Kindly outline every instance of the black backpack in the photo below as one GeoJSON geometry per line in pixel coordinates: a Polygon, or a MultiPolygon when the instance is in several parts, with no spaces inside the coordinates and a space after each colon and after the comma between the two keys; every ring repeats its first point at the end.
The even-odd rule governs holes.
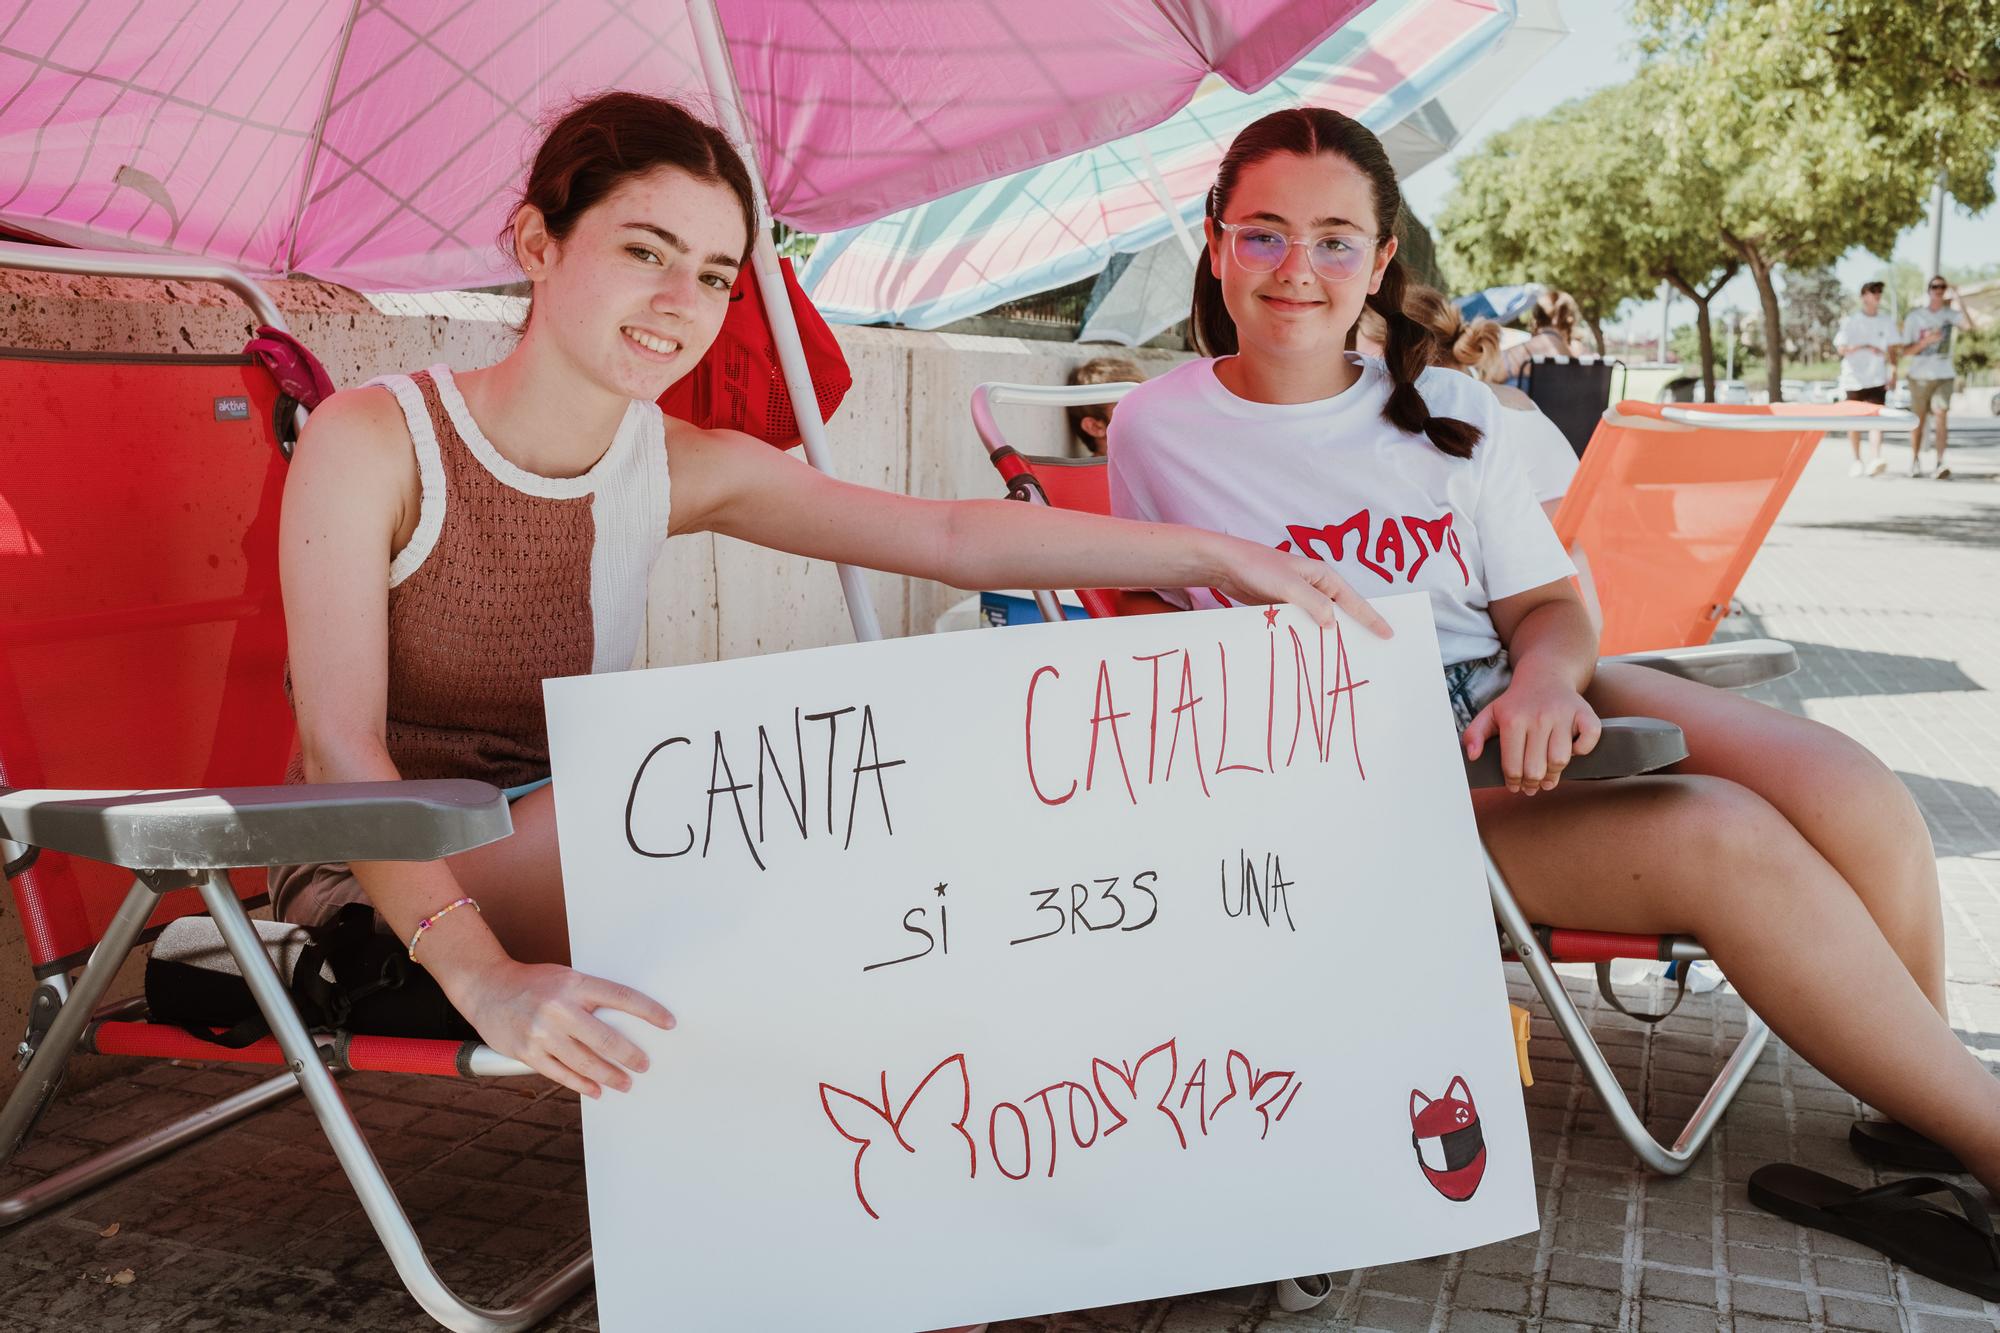
{"type": "MultiPolygon", "coordinates": [[[[375,911],[364,903],[345,905],[331,921],[313,928],[253,920],[309,1031],[339,1030],[380,1036],[477,1040],[477,1033],[452,1006],[433,976],[411,960],[398,940],[378,929],[375,911]]],[[[152,1021],[178,1026],[223,1048],[239,1049],[269,1034],[269,1028],[211,917],[191,915],[170,923],[156,942],[145,971],[145,992],[152,1021]]]]}

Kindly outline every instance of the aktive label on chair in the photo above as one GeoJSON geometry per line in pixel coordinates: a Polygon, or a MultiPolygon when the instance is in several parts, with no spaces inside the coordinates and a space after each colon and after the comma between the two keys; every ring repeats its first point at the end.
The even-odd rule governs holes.
{"type": "Polygon", "coordinates": [[[917,1330],[1117,1303],[1460,1251],[1537,1227],[1529,1143],[1483,866],[1424,595],[1376,602],[1398,633],[1386,642],[1346,621],[1324,632],[1292,610],[1251,608],[957,633],[546,683],[560,840],[574,964],[654,995],[678,1017],[670,1033],[606,1012],[653,1060],[630,1093],[584,1102],[584,1126],[599,1313],[606,1330],[736,1327],[776,1302],[819,1330],[917,1330]]]}

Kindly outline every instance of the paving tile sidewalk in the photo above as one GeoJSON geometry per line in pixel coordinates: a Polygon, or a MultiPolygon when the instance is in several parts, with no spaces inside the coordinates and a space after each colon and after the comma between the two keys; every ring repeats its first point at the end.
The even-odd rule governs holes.
{"type": "MultiPolygon", "coordinates": [[[[1538,1235],[1456,1256],[1342,1275],[1334,1299],[1307,1315],[1274,1313],[1267,1288],[1250,1288],[1010,1323],[998,1333],[1249,1333],[1253,1330],[1624,1330],[1630,1333],[1786,1329],[1947,1331],[2000,1329],[2000,1310],[1899,1270],[1859,1246],[1796,1228],[1750,1208],[1742,1182],[1757,1164],[1786,1159],[1861,1181],[1869,1175],[1844,1146],[1856,1103],[1774,1040],[1706,1154],[1685,1177],[1666,1181],[1638,1171],[1523,981],[1515,996],[1537,1014],[1531,1048],[1538,1082],[1527,1094],[1544,1219],[1538,1235]]],[[[1768,702],[1823,720],[1864,740],[1904,778],[1931,822],[1946,898],[1953,1023],[1972,1047],[2000,1060],[2000,503],[2000,432],[1955,433],[1953,482],[1847,478],[1845,441],[1825,443],[1740,591],[1744,611],[1724,633],[1788,638],[1800,648],[1802,672],[1762,691],[1768,702]]],[[[313,1121],[297,1099],[0,1236],[0,1330],[322,1330],[337,1333],[430,1326],[398,1284],[313,1121]]],[[[343,1084],[446,1279],[477,1302],[497,1305],[576,1253],[585,1227],[578,1103],[542,1083],[455,1088],[434,1081],[356,1076],[343,1084]]],[[[1695,996],[1658,1028],[1643,1029],[1600,1007],[1586,980],[1571,986],[1625,1082],[1663,1133],[1686,1117],[1743,1022],[1734,996],[1695,996]]],[[[252,1080],[238,1071],[156,1066],[62,1100],[0,1184],[16,1184],[252,1080]]],[[[788,1291],[780,1264],[767,1308],[745,1304],[742,1329],[813,1329],[809,1294],[788,1291]]],[[[598,1327],[587,1292],[547,1325],[572,1331],[598,1327]]],[[[1642,985],[1630,1002],[1660,998],[1642,985]]]]}

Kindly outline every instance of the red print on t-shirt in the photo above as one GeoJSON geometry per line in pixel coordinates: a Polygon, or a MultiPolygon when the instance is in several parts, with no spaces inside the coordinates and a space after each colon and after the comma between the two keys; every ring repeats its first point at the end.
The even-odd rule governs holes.
{"type": "Polygon", "coordinates": [[[1448,511],[1433,520],[1407,515],[1386,519],[1376,532],[1372,513],[1366,507],[1340,523],[1314,528],[1299,524],[1286,525],[1290,539],[1277,545],[1280,551],[1296,550],[1301,554],[1317,560],[1337,563],[1345,559],[1348,536],[1356,537],[1354,555],[1361,565],[1388,583],[1413,581],[1430,556],[1442,550],[1448,552],[1458,565],[1464,583],[1469,586],[1469,573],[1462,557],[1461,543],[1453,526],[1454,516],[1448,511]],[[1415,559],[1406,559],[1405,532],[1415,559]],[[1375,532],[1371,554],[1370,533],[1375,532]]]}
{"type": "MultiPolygon", "coordinates": [[[[1278,551],[1293,551],[1317,561],[1339,563],[1347,558],[1349,537],[1354,538],[1354,558],[1360,565],[1389,584],[1413,582],[1431,556],[1441,551],[1449,554],[1458,567],[1463,584],[1469,587],[1470,579],[1451,511],[1429,520],[1410,515],[1385,519],[1377,530],[1371,510],[1364,508],[1340,523],[1315,528],[1300,524],[1287,524],[1288,539],[1277,544],[1278,551]]],[[[1222,606],[1234,604],[1211,589],[1222,606]]]]}

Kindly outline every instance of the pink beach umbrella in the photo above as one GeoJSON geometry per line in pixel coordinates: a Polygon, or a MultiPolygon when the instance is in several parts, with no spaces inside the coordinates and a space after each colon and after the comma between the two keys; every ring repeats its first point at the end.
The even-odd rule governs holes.
{"type": "MultiPolygon", "coordinates": [[[[682,96],[713,115],[749,152],[772,216],[809,231],[844,228],[1145,129],[1184,106],[1211,72],[1245,92],[1264,86],[1367,5],[1360,0],[538,0],[0,0],[0,224],[71,245],[208,257],[261,277],[306,274],[368,290],[430,290],[503,283],[519,276],[495,240],[542,118],[570,97],[615,87],[682,96]]],[[[767,234],[754,256],[794,402],[813,398],[767,234]]],[[[841,571],[858,637],[880,637],[859,576],[841,571]]],[[[800,412],[809,460],[827,469],[826,434],[812,410],[800,412]]]]}
{"type": "Polygon", "coordinates": [[[0,221],[72,244],[206,255],[263,277],[302,273],[371,290],[420,290],[492,284],[517,277],[493,240],[544,114],[569,97],[614,86],[684,96],[721,115],[738,105],[777,219],[814,232],[846,227],[1133,132],[1184,106],[1211,70],[1241,89],[1263,86],[1363,7],[1366,0],[864,0],[697,0],[390,0],[335,5],[321,0],[0,0],[0,221]],[[722,49],[703,51],[719,14],[722,49]]]}

